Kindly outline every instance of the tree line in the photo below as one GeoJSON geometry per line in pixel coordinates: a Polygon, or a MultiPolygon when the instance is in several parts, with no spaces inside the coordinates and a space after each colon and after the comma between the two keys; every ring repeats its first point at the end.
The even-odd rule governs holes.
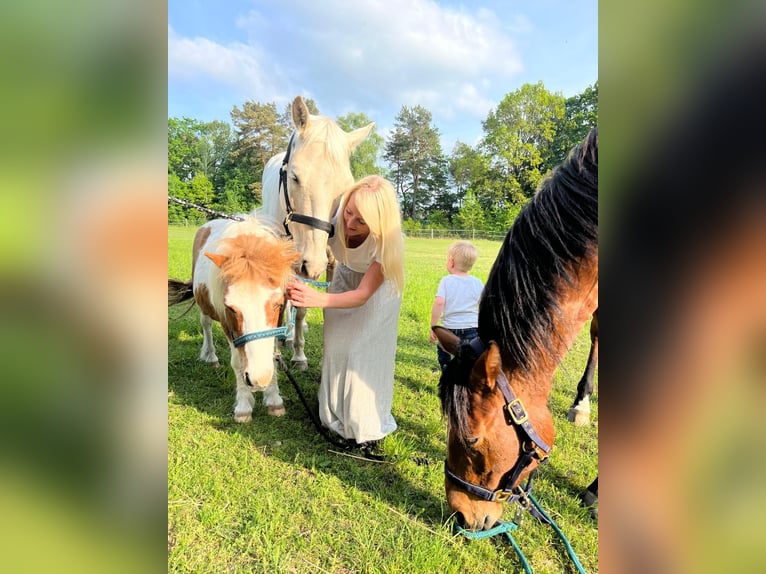
{"type": "MultiPolygon", "coordinates": [[[[571,98],[549,91],[539,82],[524,85],[504,97],[482,122],[483,136],[475,146],[458,141],[448,156],[442,150],[439,131],[429,111],[422,106],[402,107],[395,120],[391,134],[386,140],[374,130],[351,156],[351,167],[355,179],[374,173],[382,175],[394,183],[400,198],[405,230],[426,228],[465,229],[504,232],[534,193],[539,183],[551,168],[562,162],[569,150],[583,139],[589,130],[598,123],[598,82],[571,98]]],[[[280,112],[275,103],[247,102],[241,107],[233,106],[230,123],[222,121],[203,122],[188,118],[168,118],[168,194],[225,213],[246,213],[261,203],[261,176],[268,159],[286,149],[292,129],[290,105],[280,112]]],[[[169,202],[168,219],[170,223],[202,223],[206,217],[203,213],[169,202]]],[[[347,131],[364,126],[373,121],[362,113],[352,113],[336,118],[338,125],[347,131]]],[[[320,113],[313,99],[305,99],[311,114],[320,113]]]]}

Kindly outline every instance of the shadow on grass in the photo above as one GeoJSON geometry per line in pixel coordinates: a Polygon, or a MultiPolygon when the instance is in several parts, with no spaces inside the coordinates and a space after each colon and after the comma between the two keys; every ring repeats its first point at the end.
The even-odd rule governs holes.
{"type": "MultiPolygon", "coordinates": [[[[217,370],[198,360],[201,337],[195,313],[184,318],[169,323],[170,357],[168,383],[174,402],[191,407],[213,418],[211,425],[216,430],[247,438],[267,456],[310,472],[317,469],[336,477],[347,486],[364,492],[433,529],[440,529],[449,515],[444,497],[434,494],[434,483],[441,484],[444,452],[443,433],[433,437],[433,429],[422,423],[416,415],[394,412],[400,429],[394,434],[401,439],[395,451],[409,451],[389,463],[369,462],[330,452],[339,450],[320,434],[284,373],[279,373],[279,387],[288,414],[278,418],[267,415],[260,393],[255,393],[256,401],[251,424],[234,423],[235,378],[228,364],[229,357],[228,345],[219,328],[214,326],[214,338],[221,365],[217,370]],[[420,465],[414,461],[415,456],[420,459],[420,465]]],[[[316,397],[320,376],[320,359],[309,352],[309,370],[305,372],[290,371],[315,415],[318,409],[316,397]]],[[[321,329],[315,329],[307,335],[307,350],[320,349],[321,329]]],[[[420,392],[436,392],[430,388],[414,381],[397,379],[397,384],[404,384],[420,392]]]]}

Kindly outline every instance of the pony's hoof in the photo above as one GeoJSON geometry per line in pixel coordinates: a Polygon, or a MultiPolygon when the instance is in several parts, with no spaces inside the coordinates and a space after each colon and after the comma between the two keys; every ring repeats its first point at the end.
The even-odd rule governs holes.
{"type": "Polygon", "coordinates": [[[252,413],[243,413],[239,414],[235,413],[234,418],[235,422],[240,423],[250,423],[252,419],[252,413]]]}
{"type": "Polygon", "coordinates": [[[279,417],[284,416],[286,413],[284,406],[269,406],[268,408],[267,406],[267,411],[270,416],[279,417]]]}
{"type": "Polygon", "coordinates": [[[309,368],[308,367],[307,361],[294,361],[292,364],[294,369],[298,371],[305,371],[309,368]]]}
{"type": "Polygon", "coordinates": [[[572,408],[568,411],[567,420],[570,422],[574,423],[575,426],[584,426],[590,424],[590,411],[585,411],[572,408]]]}
{"type": "Polygon", "coordinates": [[[594,521],[598,522],[598,497],[592,492],[586,489],[580,496],[582,506],[587,509],[591,517],[594,521]]]}

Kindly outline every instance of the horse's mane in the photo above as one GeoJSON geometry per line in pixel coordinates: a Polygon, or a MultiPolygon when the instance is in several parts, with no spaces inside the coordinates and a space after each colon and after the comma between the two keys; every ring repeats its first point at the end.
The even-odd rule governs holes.
{"type": "MultiPolygon", "coordinates": [[[[479,336],[484,345],[494,340],[498,345],[505,366],[515,365],[529,372],[543,353],[555,354],[554,317],[559,313],[558,290],[575,280],[574,274],[580,261],[594,253],[598,244],[598,192],[597,185],[598,153],[597,132],[595,128],[541,184],[535,196],[522,210],[506,236],[483,291],[479,313],[479,336]]],[[[439,393],[443,413],[461,436],[468,436],[468,404],[470,372],[477,358],[477,345],[461,344],[457,354],[442,374],[439,384],[439,393]]]]}
{"type": "Polygon", "coordinates": [[[227,257],[220,270],[221,275],[225,282],[230,283],[242,280],[260,283],[266,283],[272,287],[284,286],[291,272],[291,266],[297,257],[293,242],[266,234],[247,233],[222,239],[219,243],[220,252],[227,257]]]}
{"type": "Polygon", "coordinates": [[[534,197],[522,210],[506,236],[490,273],[481,298],[479,314],[479,335],[485,343],[497,341],[505,366],[515,365],[528,372],[543,354],[555,354],[554,319],[559,313],[560,290],[573,283],[579,263],[586,257],[595,255],[598,245],[598,130],[592,129],[582,144],[574,148],[563,163],[542,181],[534,197]]]}

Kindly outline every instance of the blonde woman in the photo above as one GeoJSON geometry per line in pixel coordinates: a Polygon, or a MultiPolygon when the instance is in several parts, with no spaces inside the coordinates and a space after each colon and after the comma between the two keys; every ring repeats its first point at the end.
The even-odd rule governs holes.
{"type": "Polygon", "coordinates": [[[324,350],[321,381],[318,397],[320,418],[326,427],[369,452],[376,450],[379,441],[398,427],[390,409],[393,401],[394,369],[399,315],[404,282],[403,241],[401,229],[401,215],[394,188],[387,180],[378,176],[368,176],[358,181],[344,196],[334,221],[337,234],[328,242],[338,262],[331,285],[326,293],[316,290],[300,281],[293,281],[288,287],[288,298],[296,307],[319,307],[324,309],[324,350]]]}

